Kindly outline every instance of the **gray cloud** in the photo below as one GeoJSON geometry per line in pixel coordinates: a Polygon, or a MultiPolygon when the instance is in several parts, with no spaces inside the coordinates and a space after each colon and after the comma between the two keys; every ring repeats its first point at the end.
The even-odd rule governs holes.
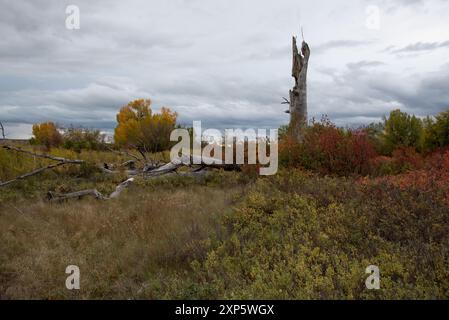
{"type": "Polygon", "coordinates": [[[340,48],[351,48],[363,46],[368,45],[374,41],[360,40],[334,40],[318,45],[314,48],[314,52],[317,53],[323,53],[328,51],[328,50],[340,48]]]}
{"type": "Polygon", "coordinates": [[[447,2],[432,0],[433,7],[421,1],[400,1],[318,0],[314,2],[291,0],[272,1],[264,0],[218,0],[126,1],[54,1],[46,0],[26,1],[0,0],[0,96],[0,119],[10,127],[14,135],[19,136],[20,130],[29,130],[31,123],[50,120],[66,125],[72,124],[112,131],[115,125],[115,116],[120,107],[133,99],[151,97],[155,111],[165,105],[178,112],[180,121],[185,124],[201,119],[206,127],[228,128],[243,127],[276,127],[289,121],[280,102],[293,84],[291,76],[291,35],[300,33],[299,25],[304,26],[305,36],[312,49],[309,78],[309,114],[316,117],[326,113],[341,125],[363,123],[378,119],[393,108],[400,107],[421,115],[440,111],[447,107],[448,96],[445,90],[449,81],[444,50],[435,50],[447,46],[449,31],[444,13],[449,9],[447,2]],[[69,4],[79,5],[81,12],[81,30],[72,31],[65,29],[65,7],[69,4]],[[376,31],[365,28],[366,5],[377,4],[381,9],[382,28],[376,31]],[[427,52],[429,54],[400,59],[397,54],[427,52]],[[380,51],[390,45],[388,52],[380,51]]]}
{"type": "Polygon", "coordinates": [[[393,47],[387,48],[386,51],[390,51],[393,53],[412,53],[430,51],[442,48],[446,48],[449,47],[449,41],[446,41],[442,42],[420,42],[414,43],[398,49],[394,49],[393,47]]]}
{"type": "Polygon", "coordinates": [[[349,69],[360,69],[365,68],[376,67],[381,66],[386,64],[384,62],[376,61],[359,61],[360,62],[346,64],[347,65],[349,69]]]}

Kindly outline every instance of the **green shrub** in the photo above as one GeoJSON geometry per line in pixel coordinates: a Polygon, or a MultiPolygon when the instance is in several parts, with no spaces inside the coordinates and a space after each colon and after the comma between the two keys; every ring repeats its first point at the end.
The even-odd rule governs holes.
{"type": "Polygon", "coordinates": [[[410,115],[398,109],[390,112],[389,118],[385,117],[384,122],[385,130],[383,135],[384,151],[387,154],[391,154],[397,147],[412,147],[418,150],[422,150],[423,136],[423,125],[421,120],[413,115],[410,115]]]}
{"type": "Polygon", "coordinates": [[[429,117],[425,120],[425,144],[426,150],[434,150],[438,148],[445,148],[449,147],[449,110],[439,114],[433,119],[429,117]]]}
{"type": "Polygon", "coordinates": [[[403,190],[389,184],[375,184],[361,185],[350,179],[313,177],[289,170],[277,176],[259,180],[240,205],[226,217],[224,226],[229,232],[229,236],[209,252],[206,259],[193,262],[191,276],[178,275],[161,288],[164,297],[206,299],[386,299],[432,299],[449,297],[449,280],[447,266],[449,259],[449,218],[447,214],[447,204],[443,196],[437,192],[431,194],[410,188],[403,190]],[[367,290],[365,286],[365,268],[370,265],[379,265],[381,276],[381,290],[367,290]]]}
{"type": "Polygon", "coordinates": [[[101,150],[104,144],[104,135],[98,130],[94,130],[79,128],[71,127],[63,134],[63,143],[62,145],[64,148],[73,150],[78,153],[82,150],[101,150]]]}

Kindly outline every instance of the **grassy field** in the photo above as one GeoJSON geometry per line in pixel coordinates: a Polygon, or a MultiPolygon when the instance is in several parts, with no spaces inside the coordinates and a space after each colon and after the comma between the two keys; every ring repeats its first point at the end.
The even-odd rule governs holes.
{"type": "MultiPolygon", "coordinates": [[[[320,176],[297,169],[282,168],[276,176],[256,177],[243,173],[219,171],[201,178],[175,176],[148,180],[139,179],[117,199],[106,201],[92,199],[72,200],[61,203],[50,203],[45,198],[48,190],[67,192],[93,187],[104,193],[111,192],[125,175],[104,175],[95,168],[94,163],[120,163],[124,157],[108,152],[86,152],[78,154],[56,149],[51,154],[88,160],[90,164],[57,169],[2,188],[0,194],[0,298],[73,299],[146,299],[199,298],[334,299],[417,298],[434,299],[449,298],[449,211],[447,191],[438,185],[425,189],[393,183],[387,180],[320,176]],[[69,291],[65,286],[65,267],[71,264],[79,266],[81,273],[81,289],[69,291]],[[365,286],[365,267],[378,264],[381,274],[381,290],[367,290],[365,286]]],[[[4,181],[20,173],[47,164],[48,160],[29,157],[0,149],[0,179],[4,181]]]]}

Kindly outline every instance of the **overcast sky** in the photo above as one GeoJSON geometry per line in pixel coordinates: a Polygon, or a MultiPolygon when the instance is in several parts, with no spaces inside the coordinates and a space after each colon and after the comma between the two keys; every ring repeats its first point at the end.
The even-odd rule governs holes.
{"type": "Polygon", "coordinates": [[[180,122],[189,125],[193,119],[203,121],[203,127],[226,128],[275,128],[288,122],[288,115],[282,112],[287,108],[280,103],[294,82],[291,76],[291,35],[300,35],[300,24],[304,29],[304,35],[311,48],[309,75],[309,116],[318,118],[325,113],[338,125],[356,125],[378,120],[395,107],[421,116],[449,109],[449,1],[441,0],[275,0],[248,0],[88,1],[0,0],[0,121],[4,122],[9,137],[27,137],[30,133],[30,124],[50,120],[63,125],[71,124],[111,131],[115,126],[115,116],[120,107],[133,99],[150,98],[156,111],[165,105],[178,112],[180,122]],[[66,5],[75,4],[80,8],[80,30],[66,29],[66,5]],[[374,23],[376,7],[380,14],[379,24],[374,23]]]}

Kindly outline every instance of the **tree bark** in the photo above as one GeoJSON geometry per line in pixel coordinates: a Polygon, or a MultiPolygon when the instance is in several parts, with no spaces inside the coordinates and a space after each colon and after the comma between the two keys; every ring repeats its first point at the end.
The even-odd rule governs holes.
{"type": "Polygon", "coordinates": [[[290,107],[289,111],[290,115],[290,122],[289,129],[292,136],[295,139],[299,142],[303,142],[303,130],[307,123],[307,75],[308,63],[310,55],[310,49],[308,45],[304,40],[302,43],[301,50],[299,53],[296,41],[296,37],[292,37],[293,60],[292,65],[292,76],[295,80],[295,85],[289,93],[290,97],[290,107]]]}
{"type": "Polygon", "coordinates": [[[6,139],[4,127],[1,121],[0,123],[0,127],[1,135],[2,139],[6,139]]]}

